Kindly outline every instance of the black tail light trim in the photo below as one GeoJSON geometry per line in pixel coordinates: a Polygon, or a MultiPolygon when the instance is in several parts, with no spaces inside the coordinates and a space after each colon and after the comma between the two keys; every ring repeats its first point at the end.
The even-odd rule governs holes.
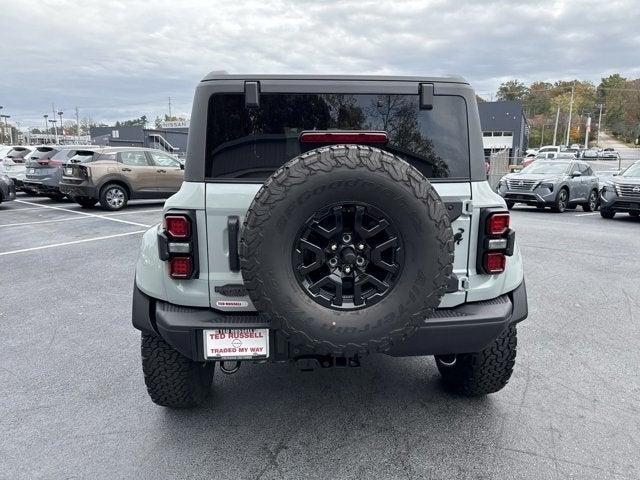
{"type": "Polygon", "coordinates": [[[514,252],[515,242],[515,231],[510,228],[502,235],[492,236],[487,233],[487,221],[490,215],[498,213],[510,213],[503,208],[498,207],[486,208],[481,210],[480,215],[476,260],[476,268],[478,273],[483,274],[493,274],[485,270],[484,265],[485,253],[492,252],[502,253],[506,256],[512,256],[514,252]],[[502,250],[492,250],[488,249],[488,240],[492,238],[507,238],[507,247],[502,250]]]}
{"type": "MultiPolygon", "coordinates": [[[[192,210],[173,210],[166,211],[164,215],[182,215],[188,218],[190,223],[190,236],[188,239],[180,238],[172,238],[162,225],[158,228],[157,237],[159,256],[160,260],[167,261],[176,256],[185,256],[184,253],[171,254],[169,250],[169,243],[175,242],[180,243],[189,243],[190,247],[190,254],[192,262],[192,272],[191,276],[185,279],[195,279],[199,278],[198,234],[197,227],[196,212],[192,210]]],[[[184,279],[175,279],[178,280],[186,280],[184,279]]]]}

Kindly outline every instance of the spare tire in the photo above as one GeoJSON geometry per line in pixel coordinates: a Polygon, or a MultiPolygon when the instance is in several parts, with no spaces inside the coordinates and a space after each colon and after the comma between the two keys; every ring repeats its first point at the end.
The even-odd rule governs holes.
{"type": "Polygon", "coordinates": [[[388,349],[394,344],[411,335],[439,304],[452,270],[453,254],[453,235],[446,209],[437,192],[424,176],[402,159],[386,151],[359,145],[338,145],[310,151],[291,160],[273,174],[260,189],[253,201],[244,220],[240,250],[240,263],[245,286],[255,307],[270,317],[274,328],[279,328],[301,352],[345,356],[388,349]]]}

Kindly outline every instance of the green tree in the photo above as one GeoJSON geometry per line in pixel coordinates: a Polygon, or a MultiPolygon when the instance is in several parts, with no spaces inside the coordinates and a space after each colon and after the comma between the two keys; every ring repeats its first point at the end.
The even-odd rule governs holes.
{"type": "Polygon", "coordinates": [[[516,79],[504,82],[499,86],[497,94],[497,98],[500,100],[509,100],[522,101],[528,96],[529,88],[525,84],[516,79]]]}

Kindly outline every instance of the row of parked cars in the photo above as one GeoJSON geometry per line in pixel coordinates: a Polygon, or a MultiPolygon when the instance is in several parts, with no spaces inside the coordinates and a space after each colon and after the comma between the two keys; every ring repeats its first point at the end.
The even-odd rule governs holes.
{"type": "Polygon", "coordinates": [[[578,144],[574,144],[569,147],[564,146],[550,145],[544,146],[538,149],[532,149],[528,150],[523,160],[523,166],[526,166],[536,160],[543,159],[569,158],[569,156],[592,160],[600,159],[605,160],[616,160],[620,159],[620,154],[613,147],[599,148],[585,148],[578,144]]]}
{"type": "Polygon", "coordinates": [[[640,160],[619,172],[594,172],[588,163],[573,156],[573,158],[542,159],[531,163],[520,171],[503,176],[498,184],[498,192],[505,200],[509,209],[518,203],[534,206],[542,210],[548,207],[558,213],[581,206],[584,211],[591,212],[599,208],[602,218],[613,218],[617,212],[625,212],[634,217],[640,217],[640,160]]]}
{"type": "Polygon", "coordinates": [[[69,198],[85,208],[93,208],[98,202],[105,210],[119,210],[125,207],[130,199],[166,198],[178,191],[183,181],[184,165],[179,159],[161,150],[132,147],[104,147],[92,145],[44,145],[40,146],[13,146],[0,148],[0,173],[3,177],[0,187],[0,202],[14,199],[16,190],[32,195],[43,195],[55,200],[69,198]]]}

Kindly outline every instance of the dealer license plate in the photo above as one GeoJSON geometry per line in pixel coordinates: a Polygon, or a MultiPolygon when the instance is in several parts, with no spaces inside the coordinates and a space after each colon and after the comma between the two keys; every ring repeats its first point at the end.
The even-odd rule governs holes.
{"type": "Polygon", "coordinates": [[[73,173],[73,169],[71,168],[64,168],[64,174],[68,176],[71,176],[73,173]]]}
{"type": "Polygon", "coordinates": [[[35,170],[34,168],[30,168],[28,173],[31,174],[35,174],[35,170]]]}
{"type": "Polygon", "coordinates": [[[245,329],[212,329],[203,331],[204,339],[205,357],[215,359],[246,359],[267,358],[269,354],[269,329],[251,328],[245,329]]]}

